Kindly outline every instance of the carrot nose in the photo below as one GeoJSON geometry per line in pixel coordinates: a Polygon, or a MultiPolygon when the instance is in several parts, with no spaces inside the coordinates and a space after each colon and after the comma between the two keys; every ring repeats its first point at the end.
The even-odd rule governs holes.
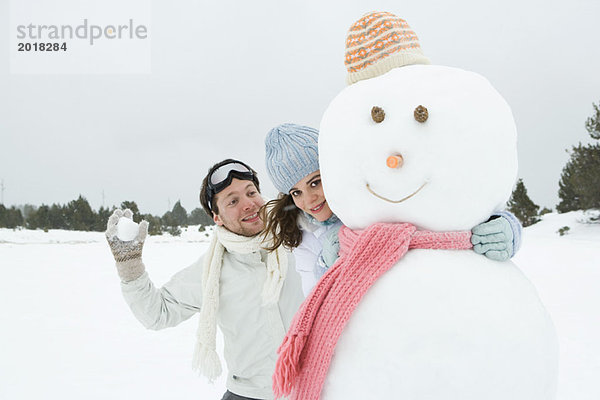
{"type": "Polygon", "coordinates": [[[386,165],[390,168],[395,169],[393,168],[398,168],[402,167],[403,163],[403,158],[402,156],[398,154],[399,155],[393,155],[388,157],[386,161],[386,165]]]}

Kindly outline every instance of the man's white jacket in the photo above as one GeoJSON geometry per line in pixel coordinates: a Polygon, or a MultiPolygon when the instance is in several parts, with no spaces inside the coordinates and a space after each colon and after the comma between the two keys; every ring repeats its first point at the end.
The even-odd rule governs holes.
{"type": "MultiPolygon", "coordinates": [[[[261,292],[267,275],[266,262],[266,252],[263,250],[248,254],[225,251],[221,272],[219,304],[217,323],[224,336],[224,354],[228,372],[226,383],[227,389],[236,394],[247,397],[265,399],[272,399],[272,377],[277,357],[276,351],[282,341],[295,313],[304,299],[301,288],[300,278],[295,270],[294,257],[288,253],[288,270],[278,303],[268,306],[261,306],[261,292]]],[[[198,261],[173,276],[160,290],[154,287],[146,272],[134,281],[121,283],[122,291],[126,301],[137,318],[146,328],[157,330],[174,326],[188,319],[201,310],[202,290],[201,286],[203,263],[203,256],[198,261]]]]}

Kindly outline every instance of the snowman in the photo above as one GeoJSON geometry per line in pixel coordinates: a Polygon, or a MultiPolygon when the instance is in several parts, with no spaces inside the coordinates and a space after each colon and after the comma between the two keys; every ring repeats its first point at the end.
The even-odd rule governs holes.
{"type": "Polygon", "coordinates": [[[389,13],[368,13],[351,27],[347,42],[348,86],[330,104],[320,123],[319,154],[325,195],[332,210],[346,225],[340,232],[341,256],[304,303],[280,351],[274,386],[298,399],[383,399],[538,400],[555,398],[557,375],[557,341],[554,327],[532,284],[512,262],[497,262],[469,251],[469,230],[505,205],[517,174],[516,130],[510,107],[486,79],[475,73],[449,67],[428,65],[415,35],[405,21],[389,13]]]}

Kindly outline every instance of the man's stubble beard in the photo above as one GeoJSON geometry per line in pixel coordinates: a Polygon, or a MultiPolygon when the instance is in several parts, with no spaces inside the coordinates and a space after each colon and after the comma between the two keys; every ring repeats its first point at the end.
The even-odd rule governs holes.
{"type": "Polygon", "coordinates": [[[254,237],[260,235],[264,230],[264,224],[263,222],[262,226],[258,232],[252,234],[248,233],[245,229],[242,228],[240,232],[237,232],[231,229],[226,225],[228,224],[223,224],[223,227],[233,233],[241,236],[248,237],[254,237]]]}

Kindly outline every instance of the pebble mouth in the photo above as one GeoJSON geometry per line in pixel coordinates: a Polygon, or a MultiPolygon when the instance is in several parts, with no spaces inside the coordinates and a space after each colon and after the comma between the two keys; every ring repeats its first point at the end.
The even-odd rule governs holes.
{"type": "Polygon", "coordinates": [[[397,200],[391,200],[383,196],[382,196],[371,189],[369,183],[366,183],[366,187],[369,192],[375,196],[385,201],[392,203],[400,203],[412,197],[418,193],[428,182],[426,181],[414,192],[411,194],[401,199],[397,200]]]}

